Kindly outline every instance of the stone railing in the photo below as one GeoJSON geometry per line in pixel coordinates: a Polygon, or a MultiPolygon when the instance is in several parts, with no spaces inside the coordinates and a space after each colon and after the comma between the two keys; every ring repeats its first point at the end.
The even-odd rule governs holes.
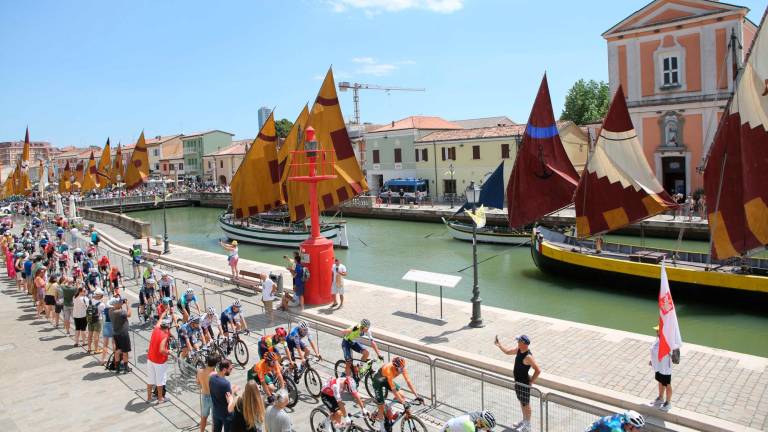
{"type": "Polygon", "coordinates": [[[136,237],[151,237],[151,224],[130,217],[123,214],[118,214],[106,211],[97,210],[89,208],[78,208],[79,216],[89,221],[108,224],[119,228],[127,232],[136,237]]]}

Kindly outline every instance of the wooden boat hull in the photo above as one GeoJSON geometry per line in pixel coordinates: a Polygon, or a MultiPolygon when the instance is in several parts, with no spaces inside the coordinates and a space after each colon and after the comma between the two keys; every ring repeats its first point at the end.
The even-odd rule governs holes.
{"type": "MultiPolygon", "coordinates": [[[[220,227],[225,234],[227,238],[241,242],[247,243],[289,248],[298,248],[300,244],[309,238],[310,230],[298,230],[294,228],[282,227],[278,225],[269,226],[265,224],[261,225],[242,226],[232,223],[222,216],[219,220],[220,227]]],[[[325,237],[334,242],[334,246],[342,248],[348,248],[348,243],[345,224],[326,224],[321,226],[321,234],[325,237]]]]}
{"type": "MultiPolygon", "coordinates": [[[[476,233],[478,243],[511,245],[515,246],[529,244],[531,240],[531,233],[519,232],[518,233],[512,232],[493,231],[492,229],[481,229],[476,233]]],[[[466,241],[472,241],[472,230],[471,225],[450,221],[446,221],[443,217],[443,221],[448,231],[454,239],[466,241]]]]}
{"type": "MultiPolygon", "coordinates": [[[[613,253],[599,254],[590,249],[582,249],[548,238],[554,233],[539,227],[534,232],[531,245],[532,259],[539,269],[549,273],[587,278],[592,281],[601,281],[615,286],[619,283],[658,290],[660,285],[660,264],[631,261],[628,254],[613,253]]],[[[735,273],[732,268],[722,268],[718,270],[707,270],[703,265],[679,261],[675,263],[668,260],[666,266],[667,274],[670,284],[699,290],[703,288],[734,290],[747,293],[768,294],[768,276],[753,274],[735,273]]],[[[566,237],[562,234],[553,234],[566,237]]]]}

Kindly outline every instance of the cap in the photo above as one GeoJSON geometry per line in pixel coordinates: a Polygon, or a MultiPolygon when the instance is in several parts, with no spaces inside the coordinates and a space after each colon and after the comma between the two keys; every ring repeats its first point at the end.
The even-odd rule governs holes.
{"type": "Polygon", "coordinates": [[[521,335],[517,337],[516,336],[516,340],[522,342],[527,345],[530,345],[531,342],[529,337],[526,335],[521,335]]]}
{"type": "Polygon", "coordinates": [[[108,301],[108,305],[111,307],[114,307],[118,305],[121,305],[121,299],[117,297],[113,297],[108,301]]]}

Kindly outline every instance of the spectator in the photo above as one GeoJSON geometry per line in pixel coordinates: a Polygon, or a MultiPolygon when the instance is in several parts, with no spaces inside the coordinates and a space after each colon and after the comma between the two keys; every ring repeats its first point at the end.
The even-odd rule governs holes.
{"type": "Polygon", "coordinates": [[[101,289],[97,289],[93,294],[93,298],[88,301],[88,306],[86,312],[88,335],[88,353],[100,354],[102,352],[99,348],[99,339],[101,335],[102,328],[101,317],[106,307],[102,301],[104,293],[101,289]],[[95,345],[92,349],[92,344],[95,345]]]}
{"type": "Polygon", "coordinates": [[[301,264],[302,259],[300,254],[296,254],[293,261],[294,263],[293,268],[289,267],[287,268],[291,273],[293,277],[293,284],[294,292],[301,310],[304,311],[304,292],[306,279],[305,274],[305,267],[301,264]]]}
{"type": "Polygon", "coordinates": [[[57,281],[55,285],[55,293],[54,291],[55,301],[53,320],[54,328],[58,328],[60,316],[63,310],[63,293],[62,284],[65,280],[64,276],[60,276],[57,281]]]}
{"type": "Polygon", "coordinates": [[[237,396],[238,389],[236,385],[232,386],[227,378],[231,373],[233,366],[229,359],[222,359],[218,366],[217,374],[211,376],[209,380],[209,389],[212,401],[213,428],[213,432],[230,431],[231,418],[228,408],[228,399],[233,396],[237,396]]]}
{"type": "Polygon", "coordinates": [[[336,307],[337,305],[341,308],[344,302],[344,278],[347,274],[347,270],[345,266],[341,264],[338,258],[336,258],[332,267],[332,293],[335,298],[331,307],[336,307]],[[337,295],[340,301],[337,304],[337,295]]]}
{"type": "Polygon", "coordinates": [[[398,193],[399,197],[399,201],[401,208],[404,204],[405,200],[404,201],[405,194],[404,190],[401,188],[400,188],[398,193]]]}
{"type": "Polygon", "coordinates": [[[260,274],[260,278],[262,281],[262,301],[264,305],[265,312],[269,320],[267,326],[272,326],[274,322],[273,315],[273,302],[275,299],[275,284],[272,279],[272,275],[260,274]]]}
{"type": "Polygon", "coordinates": [[[72,278],[65,278],[63,285],[61,286],[62,296],[62,304],[63,308],[62,313],[63,324],[66,334],[70,336],[70,331],[71,319],[73,316],[74,298],[77,293],[77,290],[73,284],[72,278]]]}
{"type": "Polygon", "coordinates": [[[283,389],[281,389],[276,392],[276,398],[274,404],[266,409],[265,420],[266,430],[269,432],[292,432],[292,426],[290,418],[287,413],[285,413],[284,408],[288,405],[289,399],[288,393],[283,389]]]}
{"type": "Polygon", "coordinates": [[[128,319],[131,315],[131,311],[125,299],[114,297],[109,302],[110,309],[109,314],[109,318],[112,324],[113,330],[113,337],[115,345],[115,353],[114,357],[115,367],[115,373],[120,374],[120,363],[122,362],[125,374],[131,371],[128,364],[128,360],[131,349],[131,345],[129,331],[128,319]]]}
{"type": "Polygon", "coordinates": [[[156,325],[151,334],[147,355],[147,403],[151,402],[153,386],[157,389],[158,405],[168,401],[169,399],[165,397],[165,389],[168,367],[166,363],[168,359],[169,347],[169,341],[171,320],[164,317],[167,311],[164,311],[160,316],[156,325]]]}
{"type": "Polygon", "coordinates": [[[87,321],[86,312],[88,304],[88,298],[86,295],[85,288],[81,285],[77,290],[75,297],[73,300],[73,316],[75,324],[75,333],[74,346],[77,347],[82,343],[84,345],[86,341],[85,332],[87,329],[87,321]]]}
{"type": "Polygon", "coordinates": [[[660,341],[659,336],[659,325],[654,327],[657,337],[651,349],[649,365],[653,367],[655,374],[655,379],[658,383],[658,394],[656,399],[650,403],[651,406],[656,407],[663,411],[668,412],[671,408],[671,404],[672,388],[671,383],[672,363],[670,354],[665,355],[660,361],[658,357],[660,341]]]}
{"type": "Polygon", "coordinates": [[[494,344],[504,353],[508,355],[515,355],[515,359],[513,373],[515,381],[515,393],[520,403],[523,416],[523,420],[512,427],[521,432],[530,432],[531,428],[530,420],[531,418],[530,393],[530,389],[540,374],[541,370],[536,363],[529,348],[531,342],[529,337],[525,335],[521,335],[516,338],[518,346],[515,348],[504,348],[496,335],[494,344]],[[531,378],[529,375],[529,371],[532,366],[535,372],[531,378]]]}
{"type": "Polygon", "coordinates": [[[200,387],[201,397],[201,409],[200,432],[205,432],[206,430],[208,417],[210,416],[212,408],[212,398],[210,392],[209,380],[214,375],[216,375],[216,365],[220,362],[218,356],[210,355],[206,360],[206,367],[197,371],[196,378],[197,382],[200,387]]]}
{"type": "Polygon", "coordinates": [[[103,347],[100,363],[101,365],[105,365],[111,348],[113,352],[115,349],[113,329],[109,313],[111,308],[108,304],[101,308],[101,314],[103,321],[102,327],[103,347]]]}
{"type": "Polygon", "coordinates": [[[699,215],[700,219],[704,220],[707,216],[706,209],[706,198],[704,194],[701,194],[698,201],[698,207],[699,215]]]}
{"type": "Polygon", "coordinates": [[[238,243],[235,239],[229,245],[221,241],[220,244],[224,249],[228,251],[228,263],[231,269],[233,279],[238,279],[239,275],[238,266],[239,257],[238,250],[238,243]]]}
{"type": "Polygon", "coordinates": [[[689,194],[685,202],[685,211],[687,212],[688,216],[688,222],[691,222],[693,217],[695,203],[692,196],[690,195],[689,194]]]}
{"type": "Polygon", "coordinates": [[[49,275],[48,282],[45,287],[45,292],[44,301],[46,312],[46,317],[52,324],[54,320],[54,308],[56,304],[56,293],[58,290],[57,277],[53,274],[49,275]]]}
{"type": "Polygon", "coordinates": [[[265,421],[265,409],[263,400],[260,393],[258,384],[254,381],[249,381],[246,385],[242,396],[238,398],[231,396],[228,399],[228,410],[232,417],[230,432],[262,432],[265,421]]]}

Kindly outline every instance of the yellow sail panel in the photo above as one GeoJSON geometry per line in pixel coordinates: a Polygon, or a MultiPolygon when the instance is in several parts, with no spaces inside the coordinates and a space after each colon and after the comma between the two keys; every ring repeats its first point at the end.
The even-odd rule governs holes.
{"type": "Polygon", "coordinates": [[[149,168],[148,153],[143,130],[135,146],[126,170],[125,181],[127,190],[131,190],[143,185],[147,181],[149,173],[149,168]]]}
{"type": "Polygon", "coordinates": [[[112,184],[116,184],[125,181],[125,170],[123,162],[123,158],[121,145],[119,145],[116,152],[115,159],[113,162],[112,168],[110,173],[110,177],[112,184]]]}
{"type": "Polygon", "coordinates": [[[273,114],[270,115],[251,145],[230,184],[234,213],[236,218],[244,218],[268,211],[282,204],[280,196],[280,179],[277,155],[277,138],[273,114]]]}
{"type": "Polygon", "coordinates": [[[59,181],[59,192],[64,193],[71,192],[71,181],[70,179],[72,175],[70,166],[68,161],[67,161],[64,168],[61,173],[59,181]]]}
{"type": "Polygon", "coordinates": [[[296,155],[290,152],[303,149],[304,141],[303,143],[304,130],[307,126],[309,119],[309,110],[306,105],[293,125],[282,145],[278,154],[278,162],[281,176],[280,187],[281,198],[287,203],[291,219],[294,221],[304,219],[309,216],[308,209],[308,204],[309,198],[307,185],[287,180],[289,177],[297,174],[292,167],[294,157],[298,156],[300,158],[297,163],[301,163],[305,161],[302,155],[296,155]]]}
{"type": "Polygon", "coordinates": [[[97,173],[97,168],[93,151],[92,151],[89,159],[87,169],[83,172],[82,188],[82,192],[87,192],[98,188],[97,173]]]}
{"type": "Polygon", "coordinates": [[[96,172],[99,187],[104,188],[110,186],[112,182],[110,174],[111,168],[111,153],[110,142],[109,137],[101,155],[100,160],[98,164],[97,173],[96,172]]]}
{"type": "Polygon", "coordinates": [[[31,190],[31,183],[29,175],[30,159],[30,147],[29,130],[27,126],[25,136],[25,140],[23,148],[21,163],[21,171],[17,174],[19,174],[19,188],[18,193],[25,193],[31,190]]]}

